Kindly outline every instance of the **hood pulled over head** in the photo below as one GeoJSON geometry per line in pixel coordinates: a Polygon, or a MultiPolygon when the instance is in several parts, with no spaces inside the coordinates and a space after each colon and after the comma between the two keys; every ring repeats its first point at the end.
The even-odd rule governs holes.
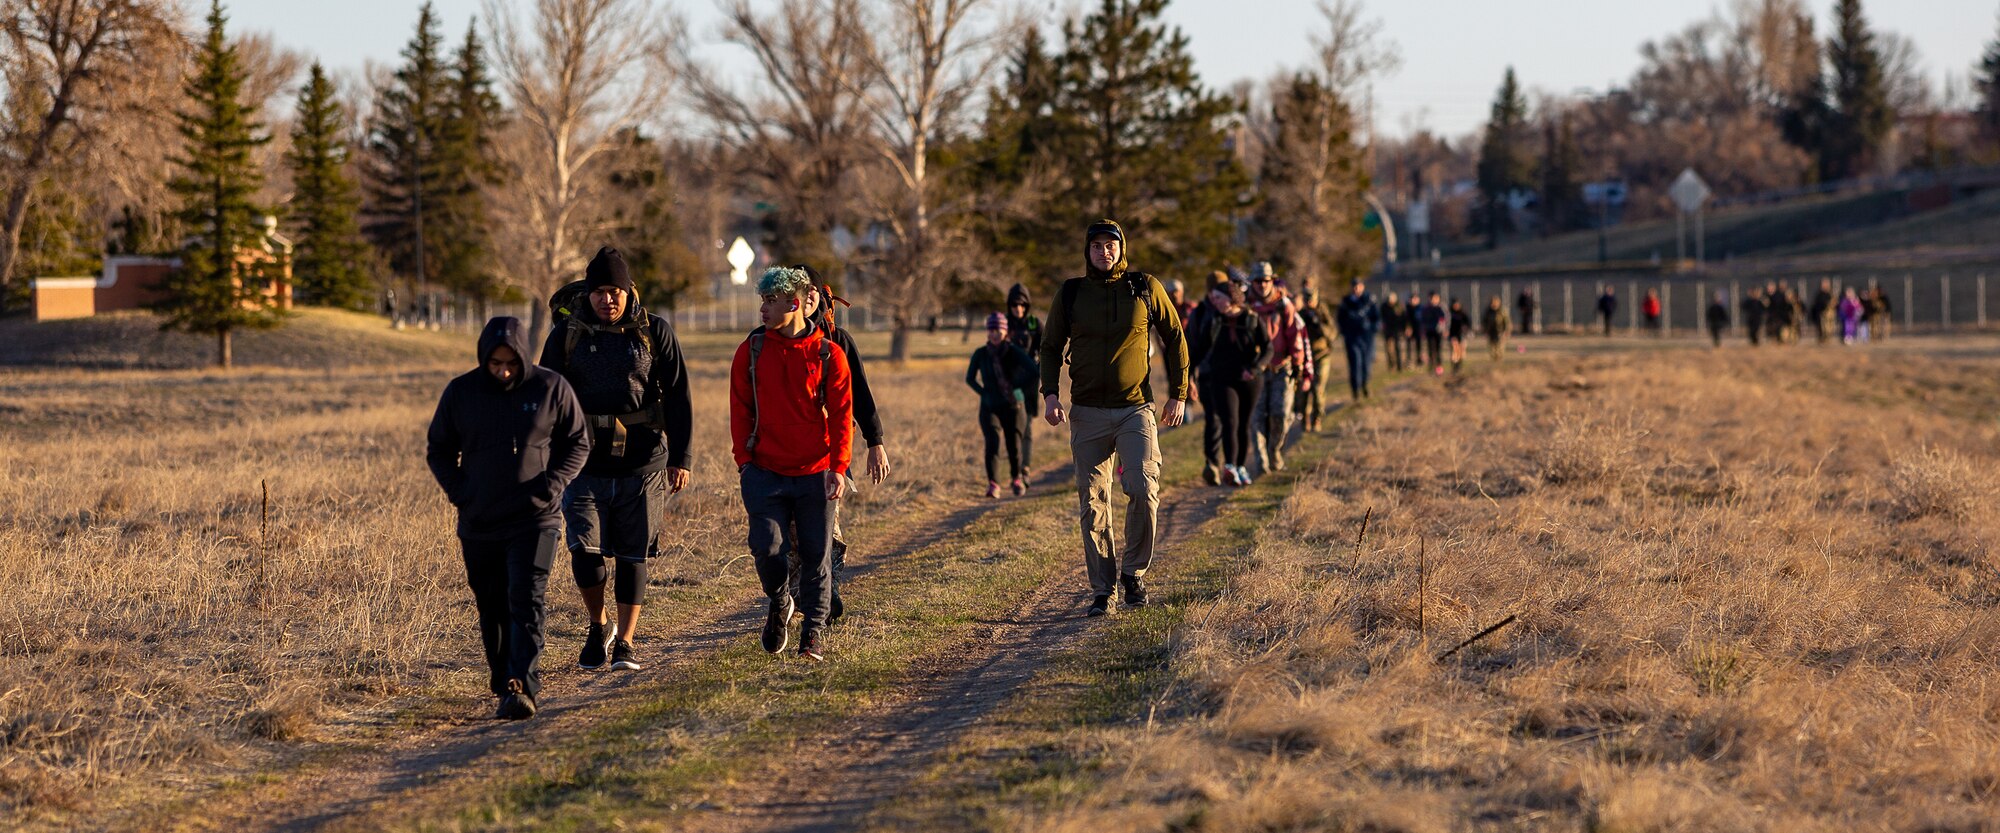
{"type": "Polygon", "coordinates": [[[522,361],[524,376],[531,365],[528,329],[517,317],[503,316],[490,319],[478,338],[476,361],[479,369],[484,370],[486,363],[496,348],[504,345],[512,349],[522,361]]]}
{"type": "Polygon", "coordinates": [[[1101,279],[1115,277],[1128,270],[1129,243],[1121,226],[1115,220],[1103,219],[1090,225],[1086,232],[1086,252],[1085,256],[1086,274],[1092,277],[1101,279]],[[1088,247],[1091,240],[1099,235],[1110,235],[1119,241],[1119,259],[1107,270],[1097,269],[1091,259],[1088,247]]]}

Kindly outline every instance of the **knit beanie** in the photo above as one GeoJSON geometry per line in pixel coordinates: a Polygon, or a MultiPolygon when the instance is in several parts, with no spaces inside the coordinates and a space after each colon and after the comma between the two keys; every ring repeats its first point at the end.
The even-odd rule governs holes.
{"type": "Polygon", "coordinates": [[[635,286],[630,276],[627,265],[621,253],[613,247],[605,246],[599,250],[587,266],[585,277],[585,282],[588,288],[593,291],[607,286],[616,287],[630,293],[635,292],[635,286]]]}
{"type": "Polygon", "coordinates": [[[1004,334],[1009,330],[1007,316],[1003,313],[996,312],[989,315],[986,321],[986,328],[990,331],[996,330],[1004,334]]]}

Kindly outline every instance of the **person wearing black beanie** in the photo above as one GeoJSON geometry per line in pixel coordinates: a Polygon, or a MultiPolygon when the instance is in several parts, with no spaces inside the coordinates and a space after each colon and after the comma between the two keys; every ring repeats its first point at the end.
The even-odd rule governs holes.
{"type": "Polygon", "coordinates": [[[692,410],[686,366],[673,329],[665,320],[643,310],[628,265],[617,248],[600,248],[584,270],[589,312],[560,317],[546,339],[540,364],[562,375],[574,387],[594,436],[590,455],[581,472],[564,492],[562,506],[572,570],[591,622],[578,662],[585,669],[638,670],[632,642],[645,595],[648,560],[658,552],[667,495],[682,490],[689,481],[692,410]],[[615,590],[616,618],[607,612],[607,590],[615,590]]]}

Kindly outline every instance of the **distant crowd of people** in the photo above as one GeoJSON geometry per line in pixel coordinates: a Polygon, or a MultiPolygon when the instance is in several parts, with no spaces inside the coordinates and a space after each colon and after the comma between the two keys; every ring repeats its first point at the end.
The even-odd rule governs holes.
{"type": "MultiPolygon", "coordinates": [[[[1879,287],[1839,287],[1831,279],[1823,279],[1809,300],[1782,283],[1772,282],[1763,287],[1752,286],[1738,304],[1742,331],[1750,345],[1798,343],[1807,325],[1811,327],[1818,343],[1863,344],[1888,337],[1892,325],[1893,309],[1888,294],[1879,287]]],[[[1720,347],[1734,323],[1728,292],[1716,290],[1706,308],[1703,321],[1714,345],[1720,347]]],[[[1657,289],[1648,289],[1639,308],[1647,331],[1656,335],[1663,334],[1663,306],[1657,289]]],[[[1606,337],[1612,334],[1618,303],[1614,288],[1607,284],[1597,300],[1597,311],[1606,337]]]]}

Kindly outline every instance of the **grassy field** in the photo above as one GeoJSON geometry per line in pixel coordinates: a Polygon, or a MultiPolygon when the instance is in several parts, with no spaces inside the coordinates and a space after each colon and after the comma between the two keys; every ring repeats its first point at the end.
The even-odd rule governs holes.
{"type": "MultiPolygon", "coordinates": [[[[909,830],[1989,830],[2000,813],[2000,528],[1987,511],[1997,493],[2000,342],[1898,340],[1870,349],[1664,350],[1647,341],[1539,341],[1501,367],[1476,358],[1463,379],[1404,378],[1294,451],[1295,470],[1211,502],[1195,479],[1194,430],[1165,436],[1178,542],[1152,580],[1164,605],[1088,627],[1065,626],[1077,576],[1071,500],[1060,489],[1064,434],[1042,428],[1037,451],[1052,485],[985,513],[958,335],[922,338],[909,368],[870,367],[888,413],[897,474],[849,507],[857,541],[901,544],[852,585],[860,616],[834,633],[834,661],[818,669],[771,661],[751,647],[754,580],[742,554],[740,508],[723,448],[698,455],[694,488],[677,499],[641,646],[663,660],[631,687],[582,699],[591,674],[552,672],[564,712],[414,783],[351,797],[317,822],[273,820],[273,802],[314,805],[345,770],[395,769],[480,728],[464,717],[489,709],[448,509],[421,464],[421,427],[470,338],[409,333],[419,354],[235,371],[0,371],[0,517],[0,824],[31,829],[556,829],[754,829],[790,756],[850,755],[811,795],[839,806],[840,827],[909,830]],[[956,698],[963,683],[992,705],[929,726],[909,778],[852,749],[895,748],[866,729],[956,698]],[[1008,629],[1032,625],[1045,654],[996,683],[973,661],[1008,629]],[[1448,659],[1443,651],[1510,615],[1511,623],[1448,659]]],[[[692,335],[699,439],[722,442],[721,363],[736,336],[692,335]]],[[[580,607],[560,570],[550,583],[550,664],[564,666],[582,630],[580,607]]]]}
{"type": "MultiPolygon", "coordinates": [[[[2000,815],[2000,578],[1994,553],[1996,357],[1942,361],[1921,350],[1871,355],[1839,350],[1729,351],[1567,356],[1396,395],[1337,424],[1333,454],[1287,496],[1280,523],[1261,529],[1218,603],[1172,639],[1155,702],[1094,727],[1056,729],[1023,715],[1025,729],[977,739],[960,750],[988,777],[976,813],[912,801],[903,818],[950,818],[1000,830],[1253,830],[1990,830],[2000,815]],[[1447,658],[1451,647],[1501,621],[1509,625],[1447,658]],[[1009,743],[1040,731],[1043,747],[1009,743]]],[[[1064,698],[1045,693],[1035,712],[1058,711],[1064,698]]]]}

